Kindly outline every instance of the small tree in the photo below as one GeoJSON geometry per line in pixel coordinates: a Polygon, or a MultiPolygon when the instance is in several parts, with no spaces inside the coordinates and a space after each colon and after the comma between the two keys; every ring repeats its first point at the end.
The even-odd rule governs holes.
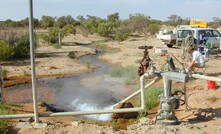
{"type": "Polygon", "coordinates": [[[47,16],[42,16],[41,20],[40,21],[40,26],[44,28],[53,27],[55,23],[55,19],[53,17],[47,16]]]}
{"type": "Polygon", "coordinates": [[[115,34],[115,38],[114,39],[118,41],[123,41],[127,39],[128,37],[128,33],[118,32],[115,34]]]}
{"type": "Polygon", "coordinates": [[[63,30],[65,34],[76,34],[76,30],[73,25],[69,24],[65,26],[64,26],[63,30]]]}
{"type": "Polygon", "coordinates": [[[160,26],[157,24],[149,24],[147,28],[147,31],[152,35],[156,34],[160,29],[160,26]]]}
{"type": "Polygon", "coordinates": [[[109,24],[105,23],[101,23],[98,25],[97,32],[98,34],[105,37],[108,37],[111,31],[111,26],[109,24]]]}
{"type": "MultiPolygon", "coordinates": [[[[17,40],[16,44],[13,50],[14,52],[13,57],[16,58],[25,58],[29,56],[30,54],[30,46],[29,37],[27,33],[23,35],[18,39],[18,42],[17,40]]],[[[36,39],[34,44],[36,45],[36,39]]]]}
{"type": "Polygon", "coordinates": [[[13,53],[12,47],[4,41],[2,40],[0,40],[0,60],[5,60],[11,57],[13,53]]]}

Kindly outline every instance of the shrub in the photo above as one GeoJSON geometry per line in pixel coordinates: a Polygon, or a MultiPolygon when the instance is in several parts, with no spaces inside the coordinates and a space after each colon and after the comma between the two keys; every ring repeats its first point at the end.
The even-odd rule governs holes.
{"type": "MultiPolygon", "coordinates": [[[[0,132],[1,134],[5,134],[9,131],[8,130],[7,127],[8,129],[7,123],[8,125],[7,120],[1,119],[0,122],[0,132]]],[[[11,111],[11,110],[8,109],[5,105],[0,102],[0,115],[13,113],[11,111]]]]}
{"type": "Polygon", "coordinates": [[[154,86],[152,87],[151,87],[147,89],[145,89],[145,101],[146,99],[145,105],[147,109],[150,109],[156,106],[159,102],[158,96],[163,93],[163,89],[162,87],[154,86]]]}
{"type": "MultiPolygon", "coordinates": [[[[14,52],[13,57],[16,58],[25,58],[29,56],[30,54],[30,45],[29,38],[28,34],[24,34],[26,35],[21,36],[18,41],[17,41],[15,46],[13,50],[14,52]]],[[[36,44],[36,43],[37,42],[33,43],[36,44]]]]}
{"type": "Polygon", "coordinates": [[[134,66],[129,66],[125,67],[120,66],[116,67],[112,69],[109,70],[109,74],[113,77],[118,77],[125,78],[125,79],[127,83],[130,82],[130,81],[138,78],[137,72],[137,68],[134,66]]]}
{"type": "MultiPolygon", "coordinates": [[[[8,28],[10,29],[6,29],[0,32],[0,40],[2,40],[0,44],[1,44],[1,51],[0,55],[5,55],[5,58],[0,58],[0,59],[5,60],[6,60],[10,58],[25,58],[29,56],[30,52],[30,46],[28,33],[23,30],[19,29],[13,29],[15,30],[8,28]]],[[[34,41],[34,45],[37,46],[37,37],[34,41]]]]}
{"type": "Polygon", "coordinates": [[[128,37],[128,33],[118,32],[115,34],[115,40],[119,41],[123,41],[127,39],[128,37]]]}
{"type": "Polygon", "coordinates": [[[59,28],[51,27],[53,28],[49,28],[48,31],[48,35],[49,41],[50,43],[54,43],[58,42],[58,35],[60,31],[59,28]]]}
{"type": "Polygon", "coordinates": [[[12,47],[4,41],[2,40],[0,40],[0,60],[6,60],[12,56],[12,51],[13,53],[12,47]]]}
{"type": "Polygon", "coordinates": [[[109,24],[105,23],[101,23],[98,25],[97,32],[100,36],[108,37],[111,31],[111,26],[109,24]]]}
{"type": "Polygon", "coordinates": [[[76,34],[76,30],[73,25],[69,24],[65,26],[64,26],[63,30],[65,34],[76,34]]]}
{"type": "Polygon", "coordinates": [[[61,48],[61,47],[58,43],[54,43],[53,46],[53,47],[57,49],[61,48]]]}
{"type": "Polygon", "coordinates": [[[158,24],[150,24],[149,26],[148,24],[147,31],[152,35],[153,35],[157,33],[160,29],[160,28],[158,24]]]}

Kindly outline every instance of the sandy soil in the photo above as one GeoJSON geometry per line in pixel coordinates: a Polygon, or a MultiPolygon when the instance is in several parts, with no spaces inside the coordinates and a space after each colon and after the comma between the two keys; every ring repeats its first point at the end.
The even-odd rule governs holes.
{"type": "MultiPolygon", "coordinates": [[[[102,126],[86,123],[75,121],[71,121],[75,119],[69,118],[68,121],[65,118],[47,119],[42,118],[43,122],[49,122],[48,127],[41,129],[26,128],[17,130],[19,134],[24,134],[28,133],[37,134],[89,134],[93,133],[96,134],[151,134],[184,134],[188,133],[193,134],[221,134],[221,129],[220,125],[221,121],[221,109],[220,105],[221,103],[221,90],[219,89],[213,91],[204,89],[205,85],[205,80],[193,80],[187,84],[188,91],[189,97],[189,107],[194,108],[186,113],[183,106],[176,113],[179,120],[182,121],[181,125],[175,126],[171,126],[153,125],[153,120],[148,117],[142,118],[137,122],[132,124],[127,127],[127,130],[117,130],[111,127],[102,126]],[[68,122],[63,122],[65,120],[68,122]]],[[[102,55],[100,58],[114,64],[118,64],[124,66],[133,65],[138,66],[139,61],[142,57],[143,54],[141,49],[140,51],[137,46],[144,45],[151,45],[155,47],[166,48],[160,41],[154,38],[149,38],[139,37],[141,38],[134,37],[126,41],[120,42],[113,42],[113,41],[105,43],[106,44],[113,48],[120,49],[120,52],[116,53],[102,55]]],[[[218,56],[212,56],[210,60],[206,64],[206,74],[220,77],[221,73],[220,69],[221,65],[219,54],[218,56]]],[[[57,63],[55,59],[54,63],[52,58],[47,60],[43,63],[50,63],[49,66],[55,66],[55,64],[57,68],[63,68],[62,66],[66,67],[69,62],[65,64],[65,60],[63,59],[61,63],[57,63]]],[[[156,55],[152,57],[156,60],[155,64],[158,68],[164,65],[165,57],[160,57],[156,55]]],[[[180,58],[181,50],[177,48],[167,48],[169,52],[175,55],[179,60],[180,58]]],[[[150,55],[154,55],[154,50],[151,50],[150,55]]],[[[48,64],[42,64],[44,68],[48,64]]],[[[72,36],[69,40],[74,40],[72,36]]],[[[71,49],[68,45],[66,49],[71,49]]],[[[64,55],[56,57],[64,57],[64,55]]],[[[83,71],[78,68],[78,71],[83,71]]],[[[60,72],[58,71],[54,71],[55,73],[60,72]]],[[[75,38],[80,40],[82,38],[75,38]]],[[[38,51],[44,51],[43,47],[42,50],[38,51]]],[[[78,46],[72,46],[74,48],[78,46]]],[[[76,64],[78,63],[72,62],[76,64]]],[[[84,80],[81,82],[85,82],[84,80]]],[[[60,50],[64,51],[63,49],[60,50]]]]}
{"type": "MultiPolygon", "coordinates": [[[[85,63],[80,62],[77,58],[75,59],[69,58],[68,56],[69,52],[74,52],[76,56],[77,57],[90,54],[96,54],[96,51],[94,49],[86,48],[82,46],[76,45],[79,44],[88,44],[94,41],[100,40],[103,39],[94,35],[88,36],[87,38],[77,34],[78,35],[71,35],[67,37],[64,38],[62,42],[67,45],[64,45],[59,49],[54,48],[53,46],[49,46],[44,44],[42,44],[37,48],[36,53],[36,73],[38,78],[42,77],[55,76],[80,73],[87,72],[91,71],[96,66],[89,66],[85,63]]],[[[5,81],[5,85],[8,86],[18,83],[22,83],[30,81],[31,68],[29,59],[25,60],[19,60],[3,62],[1,64],[4,70],[7,70],[7,77],[8,81],[5,81]]]]}

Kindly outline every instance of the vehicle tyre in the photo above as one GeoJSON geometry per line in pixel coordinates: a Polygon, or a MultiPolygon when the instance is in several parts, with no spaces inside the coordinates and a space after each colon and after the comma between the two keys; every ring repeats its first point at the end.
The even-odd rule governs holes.
{"type": "Polygon", "coordinates": [[[173,46],[173,44],[167,44],[167,47],[172,48],[173,46]]]}

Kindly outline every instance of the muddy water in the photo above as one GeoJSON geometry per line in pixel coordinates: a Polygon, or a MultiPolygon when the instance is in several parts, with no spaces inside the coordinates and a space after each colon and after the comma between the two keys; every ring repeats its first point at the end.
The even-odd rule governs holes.
{"type": "MultiPolygon", "coordinates": [[[[53,77],[41,79],[37,81],[38,97],[40,101],[44,101],[45,95],[47,99],[47,103],[56,105],[57,108],[61,108],[70,111],[87,111],[105,109],[111,109],[112,105],[114,104],[124,97],[129,95],[129,91],[125,89],[122,79],[118,79],[110,77],[107,73],[110,68],[115,67],[108,63],[97,58],[103,51],[107,51],[109,50],[97,49],[99,54],[94,55],[90,55],[84,56],[80,58],[81,61],[96,65],[98,68],[93,71],[88,73],[70,76],[57,77],[53,77]],[[46,93],[46,91],[53,91],[53,95],[48,95],[51,93],[46,93]]],[[[11,94],[15,93],[19,96],[22,96],[22,100],[13,103],[25,103],[32,102],[31,93],[31,84],[25,84],[17,86],[11,88],[11,94]],[[23,90],[29,90],[30,94],[22,94],[23,90]]],[[[88,116],[83,116],[91,119],[102,120],[107,120],[111,119],[109,115],[92,115],[88,116]]],[[[89,45],[85,47],[93,47],[89,45]]],[[[14,100],[8,100],[13,101],[14,100]]]]}

